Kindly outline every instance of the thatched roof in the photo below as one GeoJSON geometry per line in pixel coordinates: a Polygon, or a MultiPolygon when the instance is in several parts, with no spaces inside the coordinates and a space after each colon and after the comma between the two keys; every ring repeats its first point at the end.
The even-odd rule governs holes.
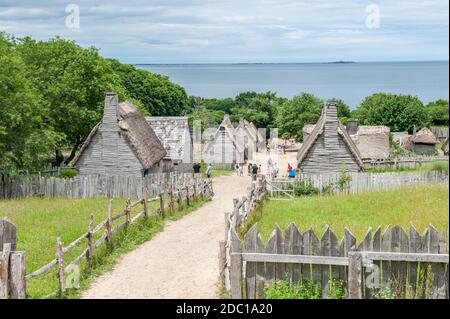
{"type": "MultiPolygon", "coordinates": [[[[316,141],[320,135],[324,133],[324,128],[327,117],[333,115],[328,115],[327,112],[328,105],[326,105],[322,111],[321,116],[318,121],[315,125],[309,137],[304,141],[299,150],[297,154],[297,165],[300,166],[300,165],[306,157],[309,151],[316,141]]],[[[344,126],[337,120],[338,124],[337,128],[337,132],[342,138],[342,139],[355,159],[359,167],[362,169],[364,168],[361,155],[358,149],[355,144],[351,138],[348,134],[344,126]]],[[[336,115],[333,116],[336,117],[336,115]]]]}
{"type": "Polygon", "coordinates": [[[357,147],[361,155],[362,159],[384,159],[388,158],[390,154],[389,135],[390,131],[389,127],[385,126],[368,126],[360,125],[357,130],[356,134],[350,135],[352,139],[357,147]]]}
{"type": "Polygon", "coordinates": [[[183,160],[188,158],[184,157],[189,154],[190,150],[186,149],[190,144],[190,135],[188,123],[188,117],[162,117],[150,116],[145,118],[152,128],[163,145],[167,153],[166,158],[174,160],[183,160]]]}
{"type": "Polygon", "coordinates": [[[434,135],[431,130],[425,127],[426,128],[423,128],[413,136],[412,141],[413,143],[418,144],[433,144],[433,145],[437,143],[436,137],[434,135]]]}
{"type": "MultiPolygon", "coordinates": [[[[143,167],[143,169],[149,169],[162,160],[166,155],[166,151],[153,130],[146,121],[145,118],[138,108],[130,102],[126,101],[119,104],[119,116],[117,124],[119,129],[121,130],[126,140],[130,145],[143,167]]],[[[100,122],[92,130],[74,160],[72,165],[75,165],[85,150],[89,145],[93,137],[102,126],[102,122],[100,122]]]]}
{"type": "Polygon", "coordinates": [[[402,146],[405,150],[410,151],[414,150],[413,149],[413,141],[412,143],[413,136],[408,134],[404,136],[402,140],[402,146]]]}

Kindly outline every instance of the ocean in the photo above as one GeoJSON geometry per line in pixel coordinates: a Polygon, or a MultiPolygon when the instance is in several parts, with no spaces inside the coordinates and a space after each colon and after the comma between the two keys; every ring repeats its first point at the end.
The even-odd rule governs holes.
{"type": "Polygon", "coordinates": [[[438,99],[449,99],[449,65],[447,60],[442,62],[382,62],[360,63],[313,63],[291,64],[161,64],[136,65],[136,67],[167,76],[174,82],[184,87],[189,95],[199,96],[207,98],[218,98],[233,97],[241,92],[248,91],[262,92],[267,91],[275,91],[278,96],[290,98],[302,92],[309,92],[323,99],[328,99],[333,97],[341,99],[351,107],[356,107],[365,97],[377,92],[408,94],[417,96],[425,103],[438,99]]]}

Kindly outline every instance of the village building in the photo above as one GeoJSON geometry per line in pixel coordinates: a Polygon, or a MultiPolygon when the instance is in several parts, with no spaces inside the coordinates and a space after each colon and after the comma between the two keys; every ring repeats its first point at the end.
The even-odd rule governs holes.
{"type": "Polygon", "coordinates": [[[337,108],[335,103],[327,103],[322,110],[322,114],[311,133],[303,143],[297,154],[297,166],[300,172],[305,173],[313,174],[336,173],[341,172],[344,167],[349,172],[359,172],[363,170],[363,164],[360,152],[342,124],[339,121],[337,114],[337,108]]]}
{"type": "Polygon", "coordinates": [[[222,122],[216,131],[211,141],[204,147],[202,159],[206,163],[212,163],[218,166],[230,166],[233,164],[237,163],[241,164],[245,162],[244,157],[244,146],[243,142],[237,139],[235,135],[235,129],[230,120],[229,115],[225,115],[222,122]]]}
{"type": "Polygon", "coordinates": [[[408,132],[404,131],[406,132],[392,132],[392,138],[393,142],[397,143],[399,146],[403,148],[403,143],[405,139],[408,135],[408,132]]]}
{"type": "Polygon", "coordinates": [[[438,141],[445,141],[449,136],[449,127],[447,126],[431,126],[430,129],[438,141]]]}
{"type": "Polygon", "coordinates": [[[258,134],[250,124],[249,122],[241,118],[238,125],[235,129],[235,136],[236,140],[240,142],[240,143],[244,148],[244,160],[254,160],[256,156],[254,156],[257,151],[258,143],[258,134]]]}
{"type": "Polygon", "coordinates": [[[149,173],[154,173],[161,172],[163,168],[162,161],[167,153],[160,141],[151,127],[146,121],[144,116],[136,106],[127,101],[119,104],[117,93],[107,93],[105,99],[105,106],[102,120],[93,128],[74,160],[72,165],[77,169],[79,175],[126,175],[143,176],[149,173]]]}
{"type": "Polygon", "coordinates": [[[378,126],[356,125],[358,124],[346,128],[352,132],[352,135],[348,130],[348,132],[358,149],[360,153],[363,160],[378,160],[385,159],[389,158],[390,154],[390,145],[389,140],[390,128],[386,126],[378,126]]]}
{"type": "Polygon", "coordinates": [[[425,127],[418,132],[413,135],[409,135],[404,137],[403,143],[403,147],[407,150],[412,152],[416,154],[427,155],[432,155],[436,153],[436,147],[437,141],[434,135],[431,130],[425,127]]]}
{"type": "Polygon", "coordinates": [[[188,117],[164,117],[150,116],[145,118],[150,125],[165,149],[167,153],[163,160],[164,171],[173,171],[186,172],[192,170],[192,144],[190,131],[188,123],[188,117]]]}

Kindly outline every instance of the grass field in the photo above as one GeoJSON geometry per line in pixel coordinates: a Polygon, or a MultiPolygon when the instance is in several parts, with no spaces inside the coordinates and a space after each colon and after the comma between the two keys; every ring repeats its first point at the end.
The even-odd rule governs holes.
{"type": "MultiPolygon", "coordinates": [[[[64,245],[66,245],[87,231],[90,214],[94,214],[94,226],[107,217],[107,208],[108,200],[104,198],[78,199],[55,198],[51,199],[30,198],[17,200],[0,201],[0,217],[6,217],[16,225],[18,230],[17,239],[17,249],[26,251],[27,274],[35,271],[55,258],[56,237],[60,236],[64,245]]],[[[146,222],[142,220],[114,236],[114,250],[107,250],[104,244],[95,254],[94,265],[90,270],[83,261],[81,268],[82,273],[81,288],[86,288],[93,279],[100,274],[112,268],[118,256],[123,253],[150,239],[155,233],[162,230],[164,226],[164,219],[152,215],[146,222]]],[[[42,298],[57,290],[58,286],[55,271],[53,270],[46,274],[27,281],[27,292],[29,298],[42,298]]],[[[166,219],[176,219],[196,209],[205,202],[198,201],[193,203],[188,207],[184,207],[173,215],[168,215],[166,219]]],[[[86,248],[87,239],[64,255],[65,260],[69,262],[86,248]]],[[[125,199],[114,199],[113,204],[113,210],[115,215],[125,209],[125,199]]],[[[81,291],[75,290],[69,292],[65,297],[78,297],[81,291]]],[[[153,202],[149,204],[149,212],[153,212],[159,203],[153,202]]],[[[138,206],[132,210],[132,216],[142,209],[138,206]]],[[[123,222],[125,218],[121,218],[114,223],[119,224],[123,222]]],[[[101,236],[101,230],[96,237],[101,236]]]]}
{"type": "Polygon", "coordinates": [[[377,167],[365,169],[366,172],[373,173],[397,172],[418,172],[441,171],[449,171],[449,161],[435,161],[433,162],[423,163],[421,166],[413,167],[400,166],[396,168],[394,167],[377,167]]]}
{"type": "Polygon", "coordinates": [[[420,233],[431,223],[440,231],[449,229],[449,189],[447,185],[431,185],[429,186],[411,187],[393,190],[351,195],[302,197],[291,201],[283,201],[267,200],[264,204],[261,212],[254,217],[245,228],[248,229],[251,224],[258,220],[258,227],[265,241],[278,223],[283,230],[289,223],[294,222],[302,232],[310,227],[314,229],[319,237],[328,223],[338,237],[342,236],[346,225],[360,241],[370,226],[374,229],[380,226],[385,227],[389,224],[393,225],[398,224],[403,225],[408,231],[410,221],[414,224],[420,233]]]}

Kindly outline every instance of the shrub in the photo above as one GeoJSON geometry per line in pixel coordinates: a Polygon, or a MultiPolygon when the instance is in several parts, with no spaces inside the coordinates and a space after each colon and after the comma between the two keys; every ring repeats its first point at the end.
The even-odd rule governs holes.
{"type": "MultiPolygon", "coordinates": [[[[265,295],[267,299],[322,299],[322,292],[320,283],[315,283],[312,281],[304,281],[299,284],[292,284],[287,280],[282,281],[277,281],[270,286],[265,286],[265,295]]],[[[328,295],[328,299],[345,299],[345,286],[342,280],[331,279],[329,282],[328,295]]]]}
{"type": "Polygon", "coordinates": [[[294,195],[296,196],[300,196],[302,195],[306,196],[315,195],[319,194],[319,189],[315,187],[311,184],[311,182],[304,180],[299,180],[299,182],[294,185],[294,195]]]}
{"type": "Polygon", "coordinates": [[[75,177],[77,175],[77,171],[74,169],[61,169],[59,175],[60,178],[64,178],[67,179],[75,177]]]}

